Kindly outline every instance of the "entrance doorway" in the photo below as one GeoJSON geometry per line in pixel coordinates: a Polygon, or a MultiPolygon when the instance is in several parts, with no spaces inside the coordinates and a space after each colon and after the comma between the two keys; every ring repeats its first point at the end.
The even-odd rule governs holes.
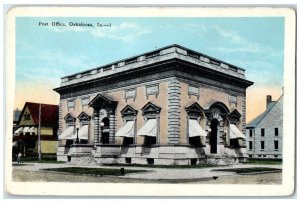
{"type": "Polygon", "coordinates": [[[109,142],[109,119],[106,117],[102,119],[101,124],[102,122],[101,129],[101,143],[104,144],[108,144],[109,142]]]}
{"type": "Polygon", "coordinates": [[[219,121],[217,119],[213,119],[211,122],[210,129],[211,127],[210,138],[210,153],[214,154],[217,153],[217,143],[218,129],[219,121]]]}

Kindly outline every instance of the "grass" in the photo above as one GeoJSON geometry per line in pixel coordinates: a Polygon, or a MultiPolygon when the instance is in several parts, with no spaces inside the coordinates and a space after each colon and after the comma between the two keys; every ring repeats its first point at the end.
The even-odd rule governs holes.
{"type": "Polygon", "coordinates": [[[31,165],[29,164],[23,164],[13,163],[12,166],[20,166],[31,165]]]}
{"type": "Polygon", "coordinates": [[[21,162],[24,163],[29,163],[27,162],[36,163],[64,163],[66,162],[58,161],[57,161],[56,157],[52,158],[54,157],[44,157],[43,159],[43,156],[41,161],[38,160],[38,157],[23,157],[22,159],[21,157],[21,162]]]}
{"type": "Polygon", "coordinates": [[[251,168],[243,168],[227,169],[217,169],[212,171],[223,171],[236,172],[238,174],[256,173],[259,172],[278,172],[283,170],[279,169],[271,168],[259,167],[255,167],[251,168]]]}
{"type": "Polygon", "coordinates": [[[250,159],[246,162],[249,164],[259,164],[274,165],[280,165],[282,164],[282,160],[264,160],[254,159],[250,159]]]}
{"type": "MultiPolygon", "coordinates": [[[[63,172],[75,174],[88,175],[94,175],[101,176],[105,175],[118,176],[123,175],[120,169],[102,168],[92,168],[74,167],[66,167],[64,168],[60,168],[42,169],[45,170],[50,171],[63,172]]],[[[128,173],[146,172],[146,170],[132,170],[124,169],[125,174],[128,173]]]]}
{"type": "Polygon", "coordinates": [[[172,168],[176,169],[185,168],[207,168],[216,167],[220,167],[219,165],[207,164],[188,165],[153,165],[149,164],[145,165],[139,164],[106,164],[106,166],[111,166],[128,167],[137,167],[154,168],[168,168],[172,169],[172,168]]]}

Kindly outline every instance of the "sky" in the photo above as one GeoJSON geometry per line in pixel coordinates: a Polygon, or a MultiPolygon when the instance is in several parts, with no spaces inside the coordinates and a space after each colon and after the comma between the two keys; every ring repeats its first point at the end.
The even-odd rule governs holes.
{"type": "Polygon", "coordinates": [[[99,18],[57,18],[19,17],[16,20],[16,73],[15,108],[22,109],[26,101],[59,104],[59,95],[52,89],[60,86],[60,78],[67,75],[101,66],[121,59],[136,55],[172,44],[178,44],[191,49],[246,69],[246,80],[254,81],[254,85],[247,89],[247,122],[265,110],[265,100],[267,94],[272,95],[274,100],[278,99],[282,92],[283,82],[284,42],[284,18],[277,17],[219,18],[214,17],[206,18],[117,18],[99,18]],[[92,23],[94,27],[79,27],[69,26],[69,22],[75,22],[92,23]],[[51,26],[52,22],[62,22],[67,26],[51,26]],[[97,23],[112,26],[97,27],[97,23]],[[49,26],[44,26],[46,22],[49,26]]]}

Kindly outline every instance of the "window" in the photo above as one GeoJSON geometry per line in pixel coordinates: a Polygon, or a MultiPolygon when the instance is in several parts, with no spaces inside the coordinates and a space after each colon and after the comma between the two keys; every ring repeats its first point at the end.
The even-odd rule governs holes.
{"type": "Polygon", "coordinates": [[[261,135],[262,137],[265,136],[265,129],[263,127],[261,130],[261,135]]]}
{"type": "Polygon", "coordinates": [[[249,129],[249,136],[252,137],[253,135],[252,129],[249,129]]]}
{"type": "Polygon", "coordinates": [[[261,150],[264,150],[265,146],[265,145],[264,141],[261,141],[261,150]]]}
{"type": "Polygon", "coordinates": [[[278,128],[273,129],[275,130],[275,136],[278,136],[278,128]]]}
{"type": "Polygon", "coordinates": [[[278,150],[278,140],[274,140],[274,150],[278,150]]]}
{"type": "Polygon", "coordinates": [[[68,107],[69,112],[70,111],[74,110],[75,104],[74,100],[70,100],[70,102],[69,100],[67,105],[68,107]]]}
{"type": "Polygon", "coordinates": [[[249,150],[252,150],[253,146],[253,145],[252,141],[249,141],[249,150]]]}
{"type": "Polygon", "coordinates": [[[159,114],[161,110],[161,108],[155,105],[150,102],[149,102],[141,109],[145,120],[146,121],[142,128],[141,127],[137,133],[137,135],[142,136],[144,136],[144,145],[150,145],[157,144],[158,140],[159,140],[158,135],[159,137],[159,114]]]}
{"type": "Polygon", "coordinates": [[[24,120],[30,120],[31,118],[30,119],[30,114],[26,112],[24,115],[24,120]]]}
{"type": "Polygon", "coordinates": [[[89,102],[89,98],[82,98],[81,101],[82,107],[87,106],[89,102]]]}

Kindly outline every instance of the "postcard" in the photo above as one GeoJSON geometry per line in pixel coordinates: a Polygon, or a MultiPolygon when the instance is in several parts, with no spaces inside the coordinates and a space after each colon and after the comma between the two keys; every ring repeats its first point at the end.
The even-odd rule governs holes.
{"type": "Polygon", "coordinates": [[[6,87],[5,182],[6,192],[11,195],[105,196],[286,196],[294,194],[295,181],[295,10],[288,8],[212,8],[190,7],[46,7],[14,7],[7,11],[5,28],[6,58],[5,71],[6,87]]]}

